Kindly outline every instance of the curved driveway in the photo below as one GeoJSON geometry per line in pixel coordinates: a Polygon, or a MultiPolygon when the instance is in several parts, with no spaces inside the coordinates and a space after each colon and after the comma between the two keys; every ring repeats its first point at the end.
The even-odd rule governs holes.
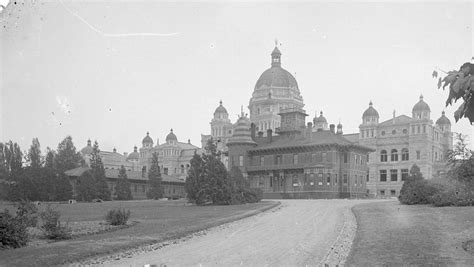
{"type": "Polygon", "coordinates": [[[367,200],[282,200],[282,205],[264,213],[210,229],[202,235],[196,235],[185,241],[169,245],[153,251],[135,255],[133,257],[104,263],[105,265],[116,266],[143,266],[147,264],[161,266],[234,266],[238,265],[247,266],[313,266],[327,262],[327,257],[333,245],[341,234],[345,222],[352,219],[351,207],[359,203],[368,202],[367,200]]]}

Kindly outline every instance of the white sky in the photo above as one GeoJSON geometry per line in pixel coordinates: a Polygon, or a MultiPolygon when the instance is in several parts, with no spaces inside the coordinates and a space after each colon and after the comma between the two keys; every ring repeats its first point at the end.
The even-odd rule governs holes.
{"type": "MultiPolygon", "coordinates": [[[[321,2],[315,3],[250,2],[198,3],[142,2],[18,1],[16,5],[12,3],[0,14],[1,80],[0,141],[15,140],[26,151],[33,137],[38,137],[43,148],[54,147],[67,135],[71,135],[78,150],[85,146],[87,138],[98,141],[103,150],[132,151],[134,145],[141,146],[141,141],[148,130],[154,141],[158,137],[162,144],[171,127],[182,142],[190,138],[192,143],[200,146],[200,133],[209,134],[212,115],[221,98],[234,123],[241,106],[246,110],[257,79],[270,65],[270,56],[276,37],[281,44],[282,66],[296,76],[310,121],[316,112],[322,110],[329,123],[338,123],[340,118],[345,133],[357,132],[363,112],[371,99],[383,120],[391,119],[394,108],[397,115],[405,114],[411,116],[411,110],[421,94],[432,109],[431,117],[435,121],[440,115],[448,92],[437,89],[431,74],[435,66],[445,70],[457,69],[473,56],[472,4],[459,2],[433,3],[390,3],[386,2],[340,3],[321,2]]],[[[455,131],[473,135],[473,127],[464,119],[455,124],[452,115],[457,106],[445,109],[455,131]]]]}

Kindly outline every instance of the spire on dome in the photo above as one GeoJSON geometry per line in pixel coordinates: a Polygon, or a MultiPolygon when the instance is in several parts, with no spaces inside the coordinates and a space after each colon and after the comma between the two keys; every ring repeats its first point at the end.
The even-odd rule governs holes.
{"type": "Polygon", "coordinates": [[[281,53],[279,49],[278,48],[278,42],[279,41],[275,40],[275,47],[271,54],[272,58],[272,61],[271,66],[274,67],[280,67],[281,65],[281,53]]]}

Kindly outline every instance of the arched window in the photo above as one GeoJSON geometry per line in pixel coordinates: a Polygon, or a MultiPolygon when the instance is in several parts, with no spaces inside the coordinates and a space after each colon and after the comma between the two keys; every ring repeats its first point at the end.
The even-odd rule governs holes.
{"type": "Polygon", "coordinates": [[[380,153],[380,161],[383,162],[387,162],[387,152],[386,150],[382,150],[380,153]]]}
{"type": "Polygon", "coordinates": [[[409,159],[409,152],[407,148],[403,148],[405,149],[402,149],[402,161],[408,161],[409,159]]]}
{"type": "Polygon", "coordinates": [[[391,161],[398,161],[398,151],[396,149],[392,149],[391,152],[391,161]]]}

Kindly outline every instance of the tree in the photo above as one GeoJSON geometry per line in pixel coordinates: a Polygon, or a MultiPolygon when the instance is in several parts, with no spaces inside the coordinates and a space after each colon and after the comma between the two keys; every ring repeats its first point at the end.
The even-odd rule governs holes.
{"type": "Polygon", "coordinates": [[[73,196],[73,189],[68,176],[63,173],[59,174],[56,174],[55,179],[56,177],[56,183],[55,187],[56,199],[58,201],[65,201],[71,199],[73,196]]]}
{"type": "Polygon", "coordinates": [[[46,168],[54,169],[54,162],[56,154],[55,151],[48,147],[47,146],[47,151],[44,166],[46,168]]]}
{"type": "Polygon", "coordinates": [[[79,166],[82,158],[78,151],[77,152],[72,140],[72,136],[67,136],[62,142],[58,144],[57,153],[54,159],[54,163],[57,173],[63,173],[68,170],[73,169],[79,166]]]}
{"type": "Polygon", "coordinates": [[[206,152],[201,156],[195,154],[192,159],[185,187],[189,201],[201,205],[209,201],[215,204],[231,204],[232,200],[232,190],[229,181],[227,171],[224,165],[220,160],[220,152],[217,151],[217,148],[212,139],[210,139],[205,148],[206,152]]]}
{"type": "Polygon", "coordinates": [[[409,172],[409,176],[407,177],[407,181],[416,181],[423,180],[424,178],[419,167],[415,164],[413,164],[409,172]]]}
{"type": "Polygon", "coordinates": [[[111,200],[111,193],[106,181],[105,171],[100,154],[99,146],[96,140],[94,143],[90,161],[90,166],[92,170],[92,174],[95,180],[96,189],[97,197],[103,200],[111,200]]]}
{"type": "Polygon", "coordinates": [[[162,185],[162,180],[158,159],[158,155],[156,152],[152,154],[152,163],[150,169],[148,173],[148,177],[149,189],[147,193],[147,198],[152,199],[159,199],[163,197],[164,193],[164,189],[162,185]]]}
{"type": "Polygon", "coordinates": [[[192,158],[190,162],[190,166],[186,180],[185,185],[185,190],[187,194],[187,198],[189,201],[198,205],[202,205],[211,200],[207,194],[207,186],[204,167],[204,163],[202,157],[196,153],[195,153],[192,158]]]}
{"type": "Polygon", "coordinates": [[[5,154],[4,149],[5,151],[5,146],[4,144],[0,142],[0,180],[5,180],[8,178],[9,172],[6,161],[5,154]]]}
{"type": "Polygon", "coordinates": [[[464,161],[468,159],[472,156],[472,152],[468,147],[468,136],[461,133],[455,133],[455,139],[456,141],[453,147],[453,149],[448,151],[447,154],[447,158],[448,164],[449,164],[453,167],[459,163],[464,161]]]}
{"type": "Polygon", "coordinates": [[[97,198],[97,193],[95,180],[93,174],[91,170],[84,172],[78,179],[76,194],[77,192],[77,199],[81,201],[90,201],[96,198],[97,198]]]}
{"type": "Polygon", "coordinates": [[[415,163],[411,168],[409,177],[405,180],[400,191],[399,199],[400,203],[409,205],[416,204],[426,204],[430,203],[431,199],[439,190],[438,186],[424,179],[419,167],[415,163]]]}
{"type": "MultiPolygon", "coordinates": [[[[454,117],[456,122],[460,119],[464,117],[468,119],[472,125],[474,118],[474,101],[473,97],[474,89],[474,64],[467,62],[460,67],[459,71],[454,70],[454,71],[445,72],[446,76],[443,78],[439,77],[438,82],[438,89],[442,87],[443,91],[448,85],[449,90],[449,94],[446,103],[446,107],[449,105],[453,105],[453,100],[455,104],[459,98],[463,98],[464,102],[460,105],[456,111],[455,110],[454,117]]],[[[437,71],[433,71],[432,78],[438,78],[438,74],[437,71]]]]}
{"type": "Polygon", "coordinates": [[[120,169],[118,178],[116,186],[116,190],[115,194],[117,200],[131,200],[133,199],[130,187],[130,184],[127,178],[126,170],[124,166],[122,165],[120,169]]]}
{"type": "Polygon", "coordinates": [[[33,138],[31,147],[30,148],[27,155],[27,161],[29,164],[29,166],[35,169],[42,167],[42,163],[41,154],[40,144],[38,138],[33,138]]]}
{"type": "Polygon", "coordinates": [[[9,173],[9,177],[12,181],[21,171],[23,166],[22,158],[23,160],[23,154],[21,150],[19,145],[16,143],[14,143],[10,140],[5,146],[4,151],[6,167],[9,173]]]}

